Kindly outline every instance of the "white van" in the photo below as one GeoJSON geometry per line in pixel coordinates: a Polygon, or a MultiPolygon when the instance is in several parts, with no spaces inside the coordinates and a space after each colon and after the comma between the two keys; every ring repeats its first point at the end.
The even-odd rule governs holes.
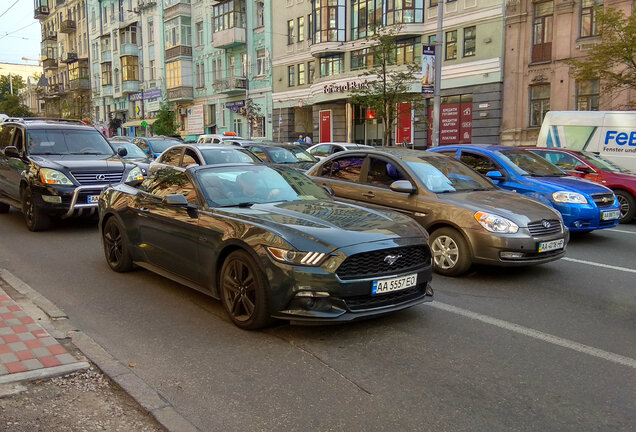
{"type": "Polygon", "coordinates": [[[636,111],[549,111],[544,118],[537,142],[537,147],[553,147],[589,151],[600,155],[622,167],[636,171],[636,111]]]}

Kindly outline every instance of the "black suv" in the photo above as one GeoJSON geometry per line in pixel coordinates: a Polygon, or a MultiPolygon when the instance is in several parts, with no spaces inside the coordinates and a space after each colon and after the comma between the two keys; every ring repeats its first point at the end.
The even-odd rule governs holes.
{"type": "Polygon", "coordinates": [[[51,217],[70,217],[96,214],[98,198],[102,189],[112,183],[142,181],[142,173],[139,167],[122,161],[127,151],[120,150],[118,155],[99,131],[79,121],[55,119],[31,119],[11,118],[0,124],[0,213],[6,213],[12,205],[22,210],[28,228],[32,231],[46,230],[50,225],[51,217]]]}

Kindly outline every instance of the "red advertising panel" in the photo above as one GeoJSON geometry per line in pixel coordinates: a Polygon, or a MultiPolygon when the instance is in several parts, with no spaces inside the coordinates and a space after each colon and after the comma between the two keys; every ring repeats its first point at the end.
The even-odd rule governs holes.
{"type": "Polygon", "coordinates": [[[460,130],[459,143],[472,143],[472,102],[462,102],[460,106],[460,130]]]}
{"type": "Polygon", "coordinates": [[[319,132],[320,142],[332,142],[332,121],[331,114],[332,114],[331,110],[325,110],[319,112],[320,119],[319,128],[319,132]]]}
{"type": "Polygon", "coordinates": [[[401,143],[405,141],[410,144],[412,141],[412,130],[411,107],[411,103],[400,103],[397,108],[397,120],[396,143],[401,143]]]}
{"type": "MultiPolygon", "coordinates": [[[[439,145],[465,143],[470,143],[472,140],[472,100],[467,102],[442,104],[441,109],[440,134],[439,141],[439,145]]],[[[428,131],[428,140],[429,146],[432,145],[433,106],[429,106],[428,111],[428,117],[430,120],[428,131]]]]}

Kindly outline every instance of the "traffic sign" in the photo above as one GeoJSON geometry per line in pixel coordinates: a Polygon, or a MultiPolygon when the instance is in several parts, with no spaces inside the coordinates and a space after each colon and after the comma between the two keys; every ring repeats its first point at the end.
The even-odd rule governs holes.
{"type": "Polygon", "coordinates": [[[148,124],[145,120],[141,122],[141,126],[145,128],[146,126],[147,128],[148,124]]]}

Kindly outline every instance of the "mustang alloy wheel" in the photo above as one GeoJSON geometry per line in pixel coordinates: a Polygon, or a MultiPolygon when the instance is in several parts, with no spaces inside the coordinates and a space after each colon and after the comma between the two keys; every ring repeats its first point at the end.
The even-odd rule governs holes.
{"type": "Polygon", "coordinates": [[[243,329],[252,330],[264,327],[271,320],[267,305],[266,283],[255,262],[247,252],[240,250],[231,253],[226,259],[222,267],[220,277],[220,293],[223,305],[233,323],[243,329]]]}
{"type": "Polygon", "coordinates": [[[452,228],[442,228],[433,232],[430,237],[430,244],[435,271],[440,274],[451,276],[457,276],[466,272],[469,268],[471,264],[470,253],[468,245],[462,235],[456,230],[452,228]]]}
{"type": "Polygon", "coordinates": [[[103,229],[103,245],[106,259],[112,270],[119,272],[125,272],[130,271],[133,267],[133,263],[128,244],[119,221],[114,217],[110,217],[107,221],[103,229]]]}
{"type": "Polygon", "coordinates": [[[34,200],[32,192],[30,188],[26,187],[22,191],[21,195],[22,197],[22,210],[27,227],[31,231],[35,232],[45,230],[49,228],[51,223],[49,216],[45,214],[42,210],[38,208],[34,200]]]}

